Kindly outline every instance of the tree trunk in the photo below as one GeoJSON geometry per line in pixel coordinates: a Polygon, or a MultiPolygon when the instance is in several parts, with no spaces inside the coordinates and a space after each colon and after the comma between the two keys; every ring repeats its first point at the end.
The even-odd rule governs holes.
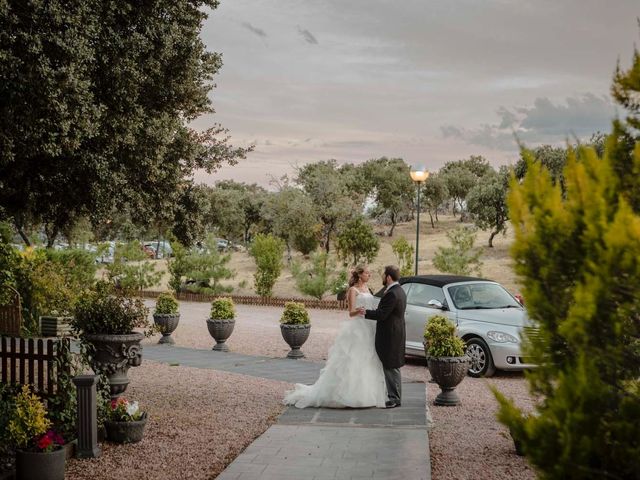
{"type": "Polygon", "coordinates": [[[18,233],[27,247],[31,247],[31,243],[28,237],[21,227],[17,225],[15,225],[18,233]]]}
{"type": "Polygon", "coordinates": [[[59,231],[57,226],[53,226],[50,232],[46,225],[45,227],[45,234],[47,238],[47,243],[46,248],[52,248],[57,237],[59,231]]]}
{"type": "Polygon", "coordinates": [[[397,223],[397,216],[394,214],[392,214],[391,217],[391,228],[388,234],[389,237],[392,237],[393,235],[394,230],[397,223]]]}
{"type": "Polygon", "coordinates": [[[489,239],[488,246],[491,248],[493,248],[493,239],[498,233],[498,231],[496,230],[494,231],[492,231],[490,236],[489,239]]]}
{"type": "Polygon", "coordinates": [[[435,228],[433,216],[431,212],[431,209],[428,209],[428,211],[430,218],[431,225],[434,230],[435,228]]]}
{"type": "Polygon", "coordinates": [[[438,207],[436,207],[435,210],[435,218],[437,222],[439,222],[438,215],[438,207]]]}

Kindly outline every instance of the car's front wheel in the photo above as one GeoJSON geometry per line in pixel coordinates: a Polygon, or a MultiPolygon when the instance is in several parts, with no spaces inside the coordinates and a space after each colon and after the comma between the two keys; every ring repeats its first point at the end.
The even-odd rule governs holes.
{"type": "Polygon", "coordinates": [[[473,377],[490,377],[494,375],[496,370],[489,347],[483,339],[474,336],[466,341],[467,346],[465,351],[471,360],[470,366],[468,374],[473,377]]]}

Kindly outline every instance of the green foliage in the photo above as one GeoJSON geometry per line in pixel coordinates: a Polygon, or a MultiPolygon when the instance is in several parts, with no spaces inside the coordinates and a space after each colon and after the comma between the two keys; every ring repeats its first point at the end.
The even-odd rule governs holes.
{"type": "Polygon", "coordinates": [[[310,323],[310,318],[305,306],[303,303],[295,302],[285,302],[285,308],[280,319],[280,324],[291,325],[302,325],[310,323]]]}
{"type": "Polygon", "coordinates": [[[348,272],[345,270],[340,271],[332,284],[331,289],[332,293],[337,295],[338,294],[346,293],[348,286],[348,272]]]}
{"type": "Polygon", "coordinates": [[[195,117],[213,111],[208,94],[214,86],[213,77],[222,65],[221,54],[207,52],[199,34],[209,11],[218,7],[215,0],[140,3],[136,1],[106,2],[95,0],[56,0],[26,3],[10,0],[2,3],[0,14],[2,53],[0,57],[0,123],[0,176],[3,180],[0,203],[21,233],[30,225],[43,222],[50,245],[59,232],[65,230],[79,218],[90,215],[94,224],[108,219],[110,213],[126,204],[131,206],[136,223],[146,224],[160,217],[172,217],[179,207],[182,194],[193,184],[192,175],[196,169],[213,170],[223,163],[234,163],[248,151],[228,145],[226,130],[218,125],[204,132],[195,132],[188,125],[195,117]]]}
{"type": "Polygon", "coordinates": [[[364,261],[370,264],[378,253],[380,246],[379,241],[374,232],[373,228],[361,214],[345,224],[341,229],[337,237],[337,245],[338,255],[345,263],[350,260],[352,265],[356,265],[364,261]]]}
{"type": "Polygon", "coordinates": [[[253,256],[257,266],[257,271],[254,276],[255,282],[256,293],[261,296],[271,296],[273,287],[277,279],[280,275],[282,267],[282,257],[286,246],[282,240],[271,235],[259,234],[255,236],[249,251],[252,256],[253,256]]]}
{"type": "Polygon", "coordinates": [[[481,250],[474,248],[476,236],[476,232],[472,229],[465,227],[460,227],[447,233],[447,237],[451,243],[451,247],[438,247],[433,259],[433,264],[435,268],[442,272],[458,275],[469,275],[473,273],[481,275],[480,271],[482,264],[480,260],[481,250]]]}
{"type": "Polygon", "coordinates": [[[536,334],[528,336],[524,354],[539,366],[527,374],[531,392],[541,398],[534,415],[526,416],[508,399],[496,392],[500,405],[499,419],[507,425],[542,479],[565,479],[637,478],[640,467],[640,320],[640,211],[632,208],[629,201],[640,187],[640,142],[631,156],[619,147],[624,140],[620,131],[616,128],[607,141],[602,158],[591,148],[570,149],[564,175],[566,190],[565,195],[550,172],[526,152],[527,172],[521,184],[512,180],[509,205],[515,237],[512,253],[527,303],[528,314],[537,326],[536,334]]]}
{"type": "Polygon", "coordinates": [[[54,263],[57,267],[61,269],[68,282],[76,288],[89,287],[95,282],[95,276],[97,268],[96,261],[96,254],[82,249],[68,249],[62,250],[46,249],[46,255],[48,260],[54,263]]]}
{"type": "Polygon", "coordinates": [[[324,162],[310,163],[300,169],[296,181],[310,199],[315,213],[321,224],[322,246],[328,254],[330,249],[330,242],[340,225],[354,216],[358,212],[362,211],[365,195],[357,190],[354,184],[355,172],[353,167],[339,168],[335,159],[324,162]]]}
{"type": "Polygon", "coordinates": [[[170,241],[170,243],[173,253],[173,257],[170,257],[167,262],[167,267],[170,274],[169,286],[176,294],[180,292],[182,288],[183,278],[188,273],[189,265],[186,259],[188,255],[187,249],[177,240],[170,241]]]}
{"type": "Polygon", "coordinates": [[[411,275],[414,271],[414,255],[415,251],[413,246],[409,244],[405,237],[400,237],[392,243],[392,250],[396,258],[400,271],[401,276],[406,276],[411,275]]]}
{"type": "Polygon", "coordinates": [[[155,312],[153,313],[160,314],[174,314],[178,313],[178,309],[179,305],[177,300],[174,295],[168,292],[162,292],[158,297],[156,301],[155,312]]]}
{"type": "Polygon", "coordinates": [[[81,354],[72,352],[70,343],[64,342],[59,342],[56,355],[56,368],[57,372],[56,381],[57,390],[55,394],[47,399],[48,415],[52,422],[54,430],[66,439],[71,439],[76,437],[77,433],[77,393],[73,378],[86,372],[89,364],[81,354]]]}
{"type": "Polygon", "coordinates": [[[640,92],[640,53],[636,48],[633,57],[632,66],[626,71],[622,70],[618,61],[618,63],[611,89],[612,97],[630,113],[626,120],[631,127],[640,130],[640,101],[638,98],[638,92],[640,92]]]}
{"type": "Polygon", "coordinates": [[[213,235],[209,235],[206,240],[202,251],[193,251],[186,256],[176,257],[176,263],[177,269],[184,272],[185,284],[181,287],[189,291],[206,294],[217,295],[224,293],[230,293],[233,289],[232,287],[223,285],[220,281],[234,278],[235,272],[229,269],[227,265],[231,258],[231,254],[220,254],[218,250],[217,240],[213,235]]]}
{"type": "Polygon", "coordinates": [[[11,245],[4,243],[0,243],[0,305],[5,305],[12,297],[10,290],[6,287],[17,288],[17,282],[15,277],[15,273],[21,260],[20,254],[11,245]]]}
{"type": "Polygon", "coordinates": [[[316,249],[319,243],[318,239],[320,235],[320,222],[317,211],[310,197],[298,188],[286,187],[279,191],[266,195],[261,213],[265,225],[269,231],[286,242],[288,247],[292,247],[306,255],[316,249]]]}
{"type": "Polygon", "coordinates": [[[402,215],[410,212],[415,191],[409,172],[410,168],[401,158],[382,158],[370,160],[362,166],[367,183],[373,189],[375,201],[378,207],[376,216],[388,215],[391,225],[389,236],[392,236],[396,225],[402,215]]]}
{"type": "Polygon", "coordinates": [[[116,245],[113,263],[107,265],[106,269],[108,280],[121,289],[126,292],[134,292],[157,285],[160,281],[162,274],[156,271],[155,263],[147,259],[148,258],[144,252],[139,241],[133,241],[126,244],[120,244],[116,245]]]}
{"type": "Polygon", "coordinates": [[[133,299],[120,294],[115,294],[110,284],[99,283],[95,290],[89,291],[81,296],[76,305],[74,317],[71,323],[73,330],[78,334],[129,334],[136,328],[145,328],[149,327],[147,316],[148,310],[141,299],[133,299]]]}
{"type": "Polygon", "coordinates": [[[455,214],[455,206],[457,201],[460,212],[464,211],[465,199],[468,194],[478,181],[481,178],[492,173],[493,169],[482,156],[472,156],[468,159],[448,162],[440,169],[440,174],[446,185],[447,190],[453,201],[453,213],[455,214]]]}
{"type": "Polygon", "coordinates": [[[510,176],[508,167],[501,167],[499,174],[494,173],[488,174],[481,178],[478,183],[469,193],[466,198],[468,211],[473,215],[474,221],[477,226],[482,229],[491,229],[488,246],[493,248],[493,240],[496,235],[500,233],[505,234],[507,229],[508,213],[506,201],[506,197],[508,190],[508,183],[510,176]]]}
{"type": "Polygon", "coordinates": [[[338,279],[333,273],[335,265],[329,262],[328,254],[322,252],[318,252],[312,255],[310,268],[304,270],[298,269],[294,274],[298,290],[305,294],[321,300],[326,293],[332,289],[338,279]]]}
{"type": "Polygon", "coordinates": [[[8,454],[12,444],[9,429],[9,423],[15,410],[15,403],[16,397],[19,392],[19,386],[16,384],[10,384],[0,383],[0,454],[8,454]]]}
{"type": "Polygon", "coordinates": [[[450,195],[447,186],[446,182],[442,175],[438,174],[431,174],[424,183],[422,187],[422,203],[426,208],[430,216],[432,228],[435,228],[433,217],[437,218],[438,209],[447,201],[450,195]]]}
{"type": "Polygon", "coordinates": [[[212,301],[211,305],[210,318],[213,319],[223,320],[226,319],[234,319],[236,314],[234,305],[233,300],[229,297],[221,297],[212,301]]]}
{"type": "Polygon", "coordinates": [[[463,340],[456,335],[456,329],[454,324],[445,317],[440,315],[436,315],[428,319],[424,333],[424,337],[426,344],[426,353],[428,357],[459,357],[465,355],[465,344],[463,340]]]}
{"type": "Polygon", "coordinates": [[[9,422],[9,435],[12,443],[18,447],[23,449],[31,446],[38,436],[43,435],[51,425],[50,421],[47,417],[47,411],[45,405],[35,394],[30,391],[29,386],[24,385],[20,393],[16,396],[14,409],[9,422]]]}

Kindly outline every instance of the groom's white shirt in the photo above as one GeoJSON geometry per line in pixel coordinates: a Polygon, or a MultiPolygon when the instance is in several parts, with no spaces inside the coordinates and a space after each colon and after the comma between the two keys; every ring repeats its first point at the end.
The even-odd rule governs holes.
{"type": "Polygon", "coordinates": [[[387,286],[385,290],[385,294],[393,287],[396,285],[399,285],[399,282],[395,281],[397,282],[394,282],[387,286]]]}

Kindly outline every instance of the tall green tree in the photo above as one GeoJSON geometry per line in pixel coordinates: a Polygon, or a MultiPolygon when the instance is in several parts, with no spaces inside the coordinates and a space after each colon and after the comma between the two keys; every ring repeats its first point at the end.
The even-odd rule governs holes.
{"type": "Polygon", "coordinates": [[[335,160],[307,164],[299,170],[296,182],[310,198],[322,226],[322,245],[326,252],[329,253],[331,240],[340,225],[361,212],[363,198],[360,193],[349,188],[350,184],[353,178],[350,168],[342,172],[335,160]]]}
{"type": "Polygon", "coordinates": [[[316,249],[319,243],[318,239],[320,227],[320,221],[317,210],[314,206],[311,198],[298,188],[289,186],[277,192],[269,193],[266,197],[261,212],[261,216],[267,230],[285,241],[287,248],[289,259],[291,259],[291,249],[293,248],[307,255],[316,249]]]}
{"type": "Polygon", "coordinates": [[[464,211],[466,197],[470,190],[474,187],[479,178],[470,170],[463,166],[457,165],[440,171],[448,192],[452,201],[452,212],[455,217],[456,210],[456,204],[460,212],[464,211]]]}
{"type": "Polygon", "coordinates": [[[194,169],[214,170],[224,163],[234,163],[248,151],[230,146],[224,128],[217,124],[202,133],[190,129],[188,123],[199,115],[213,112],[208,94],[213,86],[211,80],[222,64],[220,54],[207,52],[199,35],[206,14],[205,7],[216,9],[217,0],[139,1],[104,2],[97,0],[62,0],[40,1],[6,0],[0,4],[0,203],[27,244],[26,228],[35,223],[43,223],[50,246],[60,231],[78,216],[89,215],[94,223],[99,223],[123,204],[130,204],[139,222],[151,222],[158,213],[166,214],[190,184],[194,169]]]}
{"type": "Polygon", "coordinates": [[[479,182],[468,194],[466,198],[467,204],[467,210],[473,215],[474,223],[481,229],[490,229],[491,231],[488,241],[488,246],[493,248],[493,240],[496,235],[500,233],[506,234],[508,218],[508,210],[506,200],[510,175],[510,171],[508,167],[503,166],[498,173],[495,173],[482,177],[479,182]]]}
{"type": "Polygon", "coordinates": [[[403,214],[408,214],[411,210],[415,193],[415,189],[409,173],[409,167],[401,158],[382,158],[370,160],[362,166],[365,176],[368,180],[368,184],[372,187],[374,192],[373,197],[377,207],[375,211],[376,216],[387,216],[391,225],[388,235],[393,236],[394,229],[403,214]]]}
{"type": "Polygon", "coordinates": [[[257,267],[257,271],[254,275],[256,293],[261,296],[272,296],[273,287],[281,273],[282,267],[282,259],[285,248],[285,243],[281,239],[269,234],[257,234],[254,238],[250,248],[249,252],[254,258],[257,267]]]}
{"type": "Polygon", "coordinates": [[[450,197],[446,182],[442,174],[438,173],[429,176],[422,186],[422,194],[423,204],[426,208],[429,215],[432,228],[435,228],[434,215],[437,222],[438,218],[438,210],[450,197]]]}

